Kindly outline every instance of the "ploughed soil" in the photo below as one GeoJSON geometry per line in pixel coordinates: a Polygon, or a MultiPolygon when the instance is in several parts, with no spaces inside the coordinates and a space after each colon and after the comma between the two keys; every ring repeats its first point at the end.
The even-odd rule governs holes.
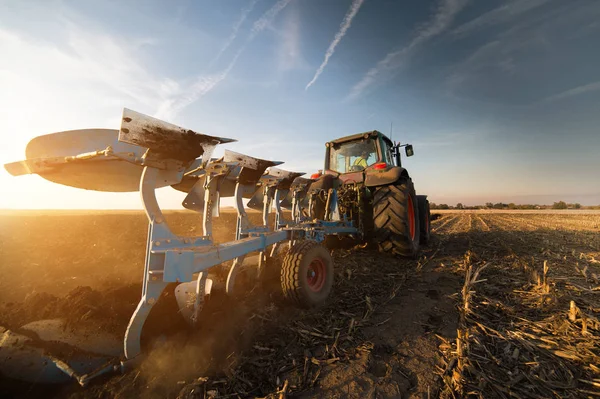
{"type": "MultiPolygon", "coordinates": [[[[167,289],[147,321],[142,339],[146,355],[139,367],[125,374],[102,377],[83,389],[75,383],[58,386],[19,383],[0,377],[0,397],[59,397],[88,398],[132,397],[159,398],[291,397],[314,398],[411,398],[482,396],[487,397],[586,397],[600,394],[598,329],[600,257],[599,215],[518,214],[459,212],[440,214],[432,223],[435,235],[417,259],[402,259],[379,253],[369,247],[333,248],[336,271],[334,290],[327,304],[315,309],[298,309],[285,303],[279,291],[277,258],[267,264],[269,278],[260,284],[253,280],[251,267],[241,271],[233,298],[217,290],[203,307],[200,326],[191,330],[178,314],[171,288],[167,289]]],[[[122,339],[127,324],[140,298],[147,226],[146,216],[140,212],[35,212],[4,213],[0,215],[0,325],[15,330],[32,320],[65,318],[68,328],[87,327],[108,332],[122,339]]],[[[197,214],[183,211],[167,213],[167,221],[174,232],[184,236],[201,235],[201,219],[197,214]]],[[[235,213],[223,212],[215,221],[215,240],[222,243],[234,238],[235,213]]],[[[260,214],[250,214],[256,224],[260,214]]]]}

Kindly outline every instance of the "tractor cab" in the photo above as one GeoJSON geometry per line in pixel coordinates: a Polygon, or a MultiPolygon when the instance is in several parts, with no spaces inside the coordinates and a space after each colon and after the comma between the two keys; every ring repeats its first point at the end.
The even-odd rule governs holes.
{"type": "Polygon", "coordinates": [[[340,138],[326,143],[324,170],[311,176],[313,180],[309,192],[309,205],[312,219],[327,219],[337,213],[337,220],[348,220],[358,227],[365,239],[372,240],[383,250],[406,256],[413,256],[418,252],[419,244],[427,242],[430,234],[429,215],[429,206],[426,196],[422,195],[417,196],[412,180],[407,170],[401,164],[401,147],[405,147],[405,154],[408,158],[414,154],[412,145],[395,143],[381,132],[375,130],[340,138]],[[338,204],[333,210],[330,205],[332,197],[338,204]]]}
{"type": "Polygon", "coordinates": [[[325,163],[325,169],[326,173],[340,175],[374,169],[379,170],[387,169],[394,166],[401,166],[399,147],[406,146],[406,156],[413,156],[413,150],[411,145],[405,145],[395,144],[386,136],[380,132],[376,131],[370,131],[341,138],[327,143],[327,151],[325,163]]]}

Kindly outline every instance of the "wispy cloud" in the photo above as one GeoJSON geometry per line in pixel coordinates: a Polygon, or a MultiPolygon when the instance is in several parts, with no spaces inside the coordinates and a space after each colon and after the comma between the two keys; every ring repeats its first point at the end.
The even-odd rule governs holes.
{"type": "Polygon", "coordinates": [[[269,26],[276,17],[292,0],[280,0],[276,3],[256,21],[254,22],[252,30],[248,40],[249,41],[253,40],[256,36],[259,33],[269,26]]]}
{"type": "Polygon", "coordinates": [[[3,127],[0,137],[3,144],[0,149],[0,158],[4,163],[20,158],[27,141],[34,136],[50,132],[90,126],[119,126],[119,115],[123,105],[146,112],[155,108],[163,100],[179,90],[177,82],[168,78],[155,75],[146,70],[142,61],[145,51],[129,40],[99,31],[88,24],[82,26],[79,21],[60,20],[56,28],[65,39],[60,47],[53,42],[15,30],[0,29],[0,53],[4,55],[0,69],[0,117],[3,127]]]}
{"type": "Polygon", "coordinates": [[[160,104],[157,111],[154,116],[158,118],[162,118],[171,119],[181,112],[185,108],[197,101],[212,90],[227,77],[231,70],[233,68],[242,52],[242,49],[240,49],[225,69],[217,73],[209,75],[200,75],[191,86],[188,91],[184,92],[179,95],[175,99],[171,98],[164,101],[160,104]]]}
{"type": "Polygon", "coordinates": [[[442,0],[429,22],[419,29],[413,39],[404,47],[389,53],[365,74],[361,80],[353,87],[347,99],[355,99],[362,95],[364,91],[378,80],[389,77],[389,74],[402,66],[409,54],[446,30],[452,23],[455,17],[463,8],[466,4],[468,0],[442,0]]]}
{"type": "Polygon", "coordinates": [[[260,0],[251,0],[247,7],[242,10],[239,18],[233,26],[232,28],[232,32],[223,46],[219,51],[216,57],[212,60],[210,65],[214,65],[220,58],[223,54],[233,43],[237,37],[240,29],[244,23],[247,19],[249,15],[253,10],[255,6],[260,0]]]}
{"type": "Polygon", "coordinates": [[[340,26],[339,30],[336,34],[333,41],[330,44],[325,54],[324,60],[317,70],[314,76],[311,81],[307,84],[305,90],[308,90],[316,81],[322,73],[327,65],[331,57],[334,53],[337,46],[343,38],[351,26],[353,20],[365,0],[353,0],[353,1],[344,18],[340,26]]]}
{"type": "Polygon", "coordinates": [[[543,100],[543,102],[552,102],[561,100],[582,94],[591,92],[600,91],[600,81],[596,81],[570,89],[549,97],[543,100]]]}
{"type": "Polygon", "coordinates": [[[453,67],[452,71],[445,80],[450,89],[460,86],[465,80],[469,78],[469,75],[477,72],[484,67],[487,66],[492,57],[496,63],[501,55],[507,51],[501,49],[503,42],[497,39],[494,39],[478,48],[464,60],[453,67]]]}
{"type": "Polygon", "coordinates": [[[211,74],[202,74],[196,78],[189,88],[189,89],[172,98],[167,99],[160,104],[154,116],[160,118],[165,118],[172,119],[185,108],[199,100],[225,80],[250,42],[254,40],[258,34],[268,27],[277,16],[292,0],[279,0],[257,20],[254,23],[250,33],[245,43],[240,47],[226,67],[219,72],[211,74]]]}
{"type": "Polygon", "coordinates": [[[541,6],[549,2],[549,0],[513,0],[506,3],[467,22],[453,30],[452,33],[458,35],[464,35],[481,28],[492,26],[512,21],[519,16],[533,9],[541,6]]]}
{"type": "Polygon", "coordinates": [[[135,103],[137,107],[150,108],[179,90],[177,82],[167,77],[156,76],[148,71],[141,60],[144,45],[153,42],[151,38],[140,40],[127,40],[83,25],[76,21],[61,17],[60,27],[65,39],[64,46],[60,47],[37,38],[30,40],[24,35],[12,31],[0,30],[0,52],[6,56],[2,68],[5,72],[20,76],[40,86],[39,94],[29,93],[33,96],[38,96],[50,87],[57,87],[60,92],[68,93],[93,90],[96,96],[107,101],[117,99],[122,102],[135,103]]]}
{"type": "MultiPolygon", "coordinates": [[[[481,15],[452,31],[471,36],[488,37],[489,41],[473,49],[472,53],[448,69],[446,75],[446,84],[447,94],[453,97],[511,107],[519,107],[555,101],[578,94],[585,86],[585,91],[596,90],[593,83],[579,87],[548,97],[548,90],[555,88],[556,81],[548,78],[550,73],[564,74],[562,67],[547,62],[564,51],[559,49],[563,46],[570,46],[569,40],[576,44],[576,40],[568,35],[576,31],[575,27],[587,26],[597,20],[600,15],[599,3],[590,2],[575,8],[569,3],[555,2],[553,7],[540,7],[545,3],[540,0],[513,1],[481,15]],[[477,30],[492,25],[502,24],[502,29],[483,36],[477,30]],[[535,11],[522,18],[517,16],[538,6],[535,11]],[[520,90],[507,90],[516,82],[520,82],[520,90]],[[516,7],[509,12],[509,5],[516,7]]],[[[597,77],[589,76],[587,80],[593,82],[597,77]]]]}
{"type": "Polygon", "coordinates": [[[86,73],[93,76],[105,86],[109,87],[116,93],[124,94],[137,102],[148,106],[163,98],[172,94],[177,88],[177,83],[167,78],[163,78],[151,75],[136,58],[134,49],[122,43],[118,38],[105,33],[92,32],[72,21],[65,20],[68,48],[77,59],[77,64],[86,69],[86,73]]]}
{"type": "Polygon", "coordinates": [[[278,64],[279,71],[287,71],[297,69],[308,69],[310,67],[304,58],[301,49],[301,35],[302,31],[301,27],[300,14],[297,8],[292,12],[288,12],[284,24],[283,29],[278,32],[280,35],[280,45],[277,52],[278,64]]]}

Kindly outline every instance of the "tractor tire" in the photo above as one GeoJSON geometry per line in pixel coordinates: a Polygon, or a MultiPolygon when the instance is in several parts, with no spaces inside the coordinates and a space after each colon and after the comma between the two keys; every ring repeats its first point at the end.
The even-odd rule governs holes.
{"type": "Polygon", "coordinates": [[[420,239],[420,245],[425,245],[430,241],[431,233],[431,227],[430,220],[431,222],[430,207],[429,202],[426,195],[417,195],[416,198],[417,198],[419,215],[420,239]]]}
{"type": "Polygon", "coordinates": [[[414,188],[411,180],[407,178],[394,184],[380,187],[375,190],[373,201],[373,217],[374,221],[373,238],[381,251],[407,257],[414,257],[418,254],[420,233],[418,206],[414,188]]]}
{"type": "Polygon", "coordinates": [[[328,250],[315,241],[305,240],[297,243],[290,249],[284,259],[281,269],[281,281],[282,291],[285,299],[293,303],[302,307],[312,307],[317,306],[325,302],[331,292],[333,286],[334,274],[333,261],[328,250]]]}

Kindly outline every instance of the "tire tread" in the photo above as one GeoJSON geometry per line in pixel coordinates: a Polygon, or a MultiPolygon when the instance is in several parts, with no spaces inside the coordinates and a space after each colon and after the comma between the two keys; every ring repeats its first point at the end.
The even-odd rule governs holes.
{"type": "Polygon", "coordinates": [[[316,241],[306,240],[298,243],[291,248],[285,257],[281,269],[281,284],[284,297],[288,300],[297,304],[304,304],[303,290],[300,281],[300,268],[301,262],[305,254],[314,247],[319,245],[316,241]]]}
{"type": "Polygon", "coordinates": [[[418,238],[420,234],[418,212],[418,207],[411,179],[407,179],[394,185],[389,185],[380,187],[375,191],[373,199],[373,211],[374,227],[373,236],[381,251],[388,252],[403,256],[414,256],[418,250],[418,238]],[[415,215],[416,243],[411,240],[410,235],[408,221],[406,217],[407,213],[407,203],[409,194],[413,197],[413,208],[418,215],[415,215]]]}

